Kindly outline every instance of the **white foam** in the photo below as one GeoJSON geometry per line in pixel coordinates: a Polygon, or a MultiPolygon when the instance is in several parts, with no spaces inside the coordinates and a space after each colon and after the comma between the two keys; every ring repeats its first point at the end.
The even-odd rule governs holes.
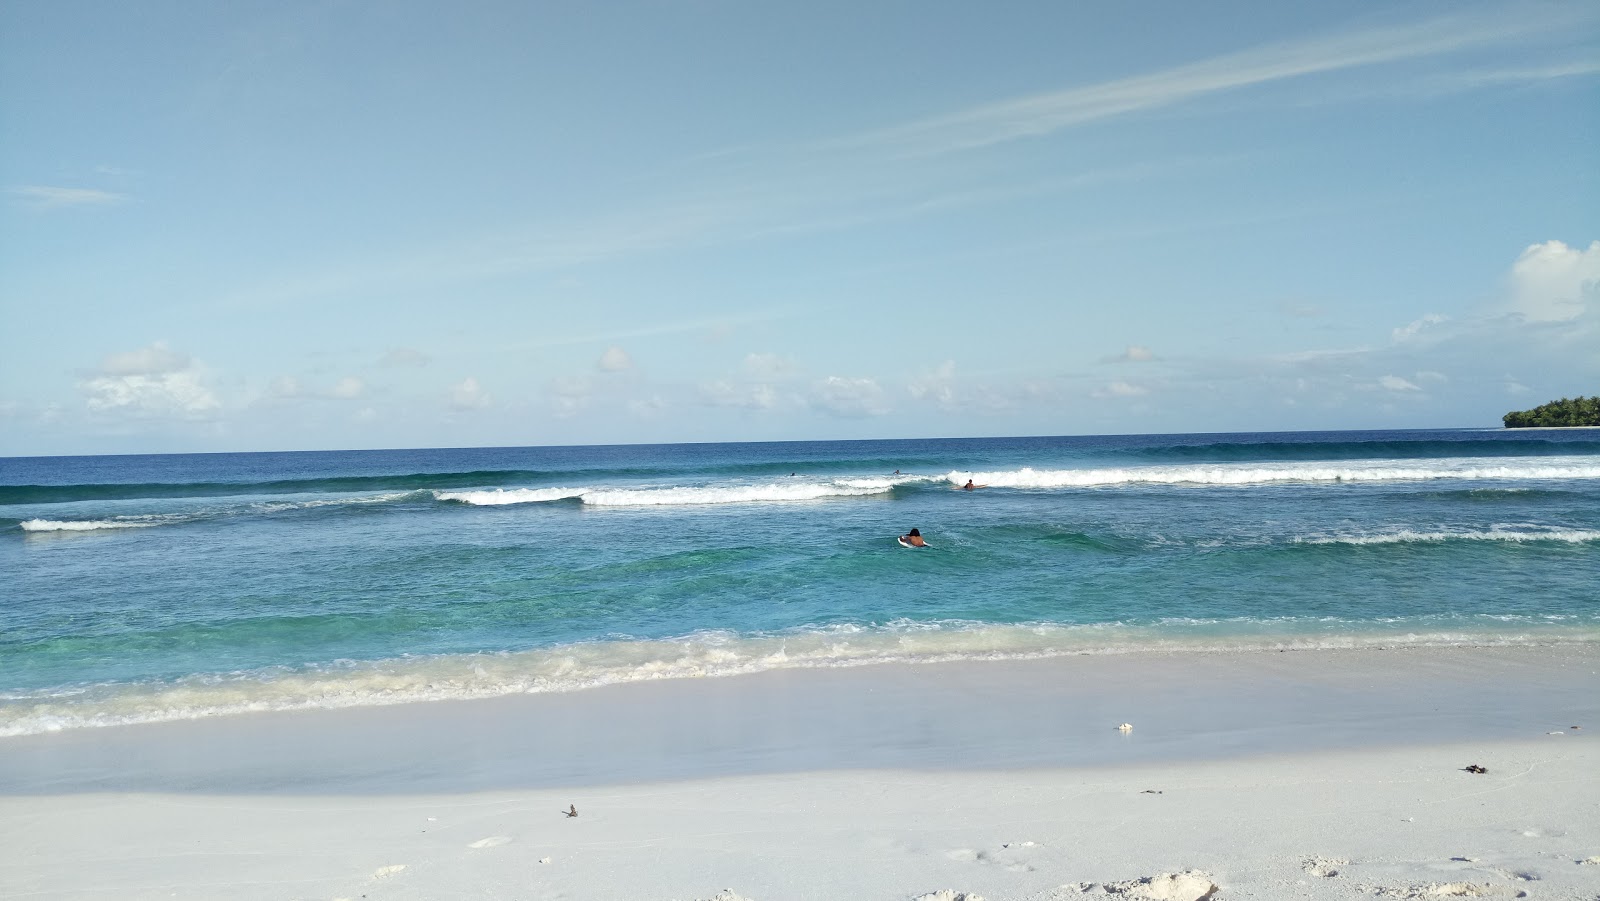
{"type": "Polygon", "coordinates": [[[1237,486],[1293,482],[1310,483],[1451,480],[1533,480],[1600,479],[1600,464],[1591,457],[1531,458],[1507,458],[1490,463],[1478,458],[1467,458],[1417,461],[1391,460],[1331,462],[1208,464],[1115,468],[1034,470],[1031,466],[1016,470],[981,472],[952,471],[944,477],[951,485],[962,486],[969,480],[992,487],[1038,489],[1152,484],[1237,486]]]}
{"type": "Polygon", "coordinates": [[[247,513],[272,514],[334,506],[361,505],[394,502],[420,493],[415,491],[372,495],[343,496],[293,500],[281,500],[208,507],[190,512],[118,516],[104,519],[82,520],[60,520],[32,519],[21,522],[19,527],[28,532],[77,532],[150,527],[186,523],[247,513]]]}
{"type": "Polygon", "coordinates": [[[77,521],[65,521],[38,519],[33,519],[20,522],[21,529],[28,532],[72,532],[151,527],[161,524],[161,521],[144,519],[89,520],[77,521]]]}
{"type": "Polygon", "coordinates": [[[590,506],[676,506],[805,501],[834,497],[865,496],[889,492],[895,485],[929,478],[908,477],[903,479],[844,479],[821,482],[793,482],[739,485],[618,488],[535,488],[450,491],[435,491],[433,496],[442,501],[454,501],[475,505],[501,505],[547,502],[575,498],[590,506]]]}
{"type": "Polygon", "coordinates": [[[254,505],[260,512],[272,513],[332,506],[361,505],[394,502],[418,495],[420,491],[406,491],[402,492],[373,495],[346,496],[299,501],[283,501],[265,502],[254,505]]]}
{"type": "Polygon", "coordinates": [[[471,490],[461,491],[433,491],[435,498],[442,501],[455,501],[472,505],[489,506],[545,502],[581,497],[588,488],[549,488],[539,489],[522,488],[516,489],[471,490]]]}
{"type": "Polygon", "coordinates": [[[1228,630],[1218,633],[1219,621],[1179,619],[1139,626],[1117,623],[1086,625],[891,622],[880,626],[839,625],[783,634],[749,636],[707,631],[670,639],[590,642],[514,653],[446,655],[339,664],[296,671],[283,669],[199,675],[168,683],[76,686],[25,698],[13,693],[0,700],[0,737],[139,723],[195,719],[256,712],[359,707],[577,690],[637,681],[734,676],[778,669],[851,667],[896,663],[918,664],[970,660],[1018,660],[1077,655],[1229,653],[1249,651],[1512,645],[1600,641],[1600,626],[1547,623],[1536,617],[1523,617],[1510,630],[1504,617],[1490,625],[1405,623],[1353,633],[1344,622],[1282,620],[1227,622],[1228,630]]]}
{"type": "Polygon", "coordinates": [[[585,493],[582,500],[586,504],[598,506],[740,504],[749,503],[805,501],[834,497],[865,496],[889,492],[893,486],[886,480],[856,480],[859,484],[850,484],[850,480],[822,483],[776,483],[736,486],[683,487],[599,490],[585,493]]]}
{"type": "Polygon", "coordinates": [[[1318,544],[1376,545],[1410,543],[1433,543],[1455,541],[1544,542],[1586,543],[1600,540],[1600,531],[1546,527],[1509,527],[1497,526],[1486,530],[1433,530],[1425,531],[1406,529],[1368,534],[1307,536],[1294,538],[1295,543],[1318,544]]]}

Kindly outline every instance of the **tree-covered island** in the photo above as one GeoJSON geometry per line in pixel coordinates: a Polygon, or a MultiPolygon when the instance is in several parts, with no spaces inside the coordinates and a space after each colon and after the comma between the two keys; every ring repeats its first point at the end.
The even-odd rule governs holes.
{"type": "Polygon", "coordinates": [[[1515,411],[1505,414],[1503,420],[1505,428],[1600,426],[1600,395],[1557,400],[1525,411],[1515,411]]]}

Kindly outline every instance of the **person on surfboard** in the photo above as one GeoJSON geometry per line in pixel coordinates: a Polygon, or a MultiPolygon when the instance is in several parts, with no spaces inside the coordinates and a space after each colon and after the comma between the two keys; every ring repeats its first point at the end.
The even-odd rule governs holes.
{"type": "Polygon", "coordinates": [[[912,547],[927,547],[926,543],[917,528],[913,528],[907,534],[900,537],[899,542],[904,545],[912,547]]]}
{"type": "Polygon", "coordinates": [[[963,487],[962,485],[960,490],[970,491],[987,487],[987,485],[975,485],[973,480],[969,479],[967,483],[963,487]]]}

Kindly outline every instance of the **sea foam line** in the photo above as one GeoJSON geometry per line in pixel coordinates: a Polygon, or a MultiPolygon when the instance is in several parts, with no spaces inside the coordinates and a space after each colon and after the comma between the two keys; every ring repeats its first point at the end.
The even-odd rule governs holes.
{"type": "Polygon", "coordinates": [[[1488,646],[1600,642],[1600,625],[1503,616],[1481,625],[1473,617],[1437,622],[1366,623],[1356,632],[1345,622],[1321,620],[1224,621],[1176,619],[1152,625],[1039,623],[1008,625],[957,622],[935,623],[897,622],[876,626],[841,625],[779,635],[742,636],[727,632],[701,632],[673,639],[590,642],[529,651],[415,657],[304,668],[200,675],[165,683],[80,685],[24,696],[12,692],[0,699],[0,738],[75,729],[293,710],[334,709],[572,691],[639,681],[737,676],[780,669],[842,668],[878,665],[1038,659],[1079,655],[1176,654],[1415,647],[1488,646]]]}
{"type": "Polygon", "coordinates": [[[117,529],[142,528],[157,526],[166,522],[149,519],[79,520],[70,521],[37,519],[21,521],[20,527],[23,531],[43,533],[52,532],[80,532],[117,529]]]}
{"type": "Polygon", "coordinates": [[[1487,530],[1437,530],[1423,531],[1407,529],[1368,534],[1306,536],[1293,539],[1294,543],[1322,545],[1375,545],[1413,543],[1438,543],[1452,541],[1491,541],[1521,543],[1532,542],[1557,542],[1577,544],[1600,541],[1600,531],[1543,527],[1526,527],[1520,528],[1497,526],[1487,530]]]}
{"type": "Polygon", "coordinates": [[[485,506],[548,502],[575,499],[592,506],[681,506],[806,501],[829,498],[867,496],[888,493],[899,485],[937,481],[933,476],[901,476],[874,478],[844,478],[825,481],[793,481],[738,485],[647,487],[506,488],[463,491],[433,491],[438,500],[485,506]]]}
{"type": "Polygon", "coordinates": [[[1294,482],[1306,483],[1453,480],[1533,480],[1600,479],[1600,463],[1590,458],[1530,458],[1514,462],[1500,461],[1490,465],[1476,459],[1418,461],[1322,462],[1288,463],[1266,466],[1258,464],[1215,464],[1113,468],[1036,470],[1030,467],[1013,470],[981,472],[952,471],[943,478],[954,487],[970,481],[991,487],[1038,489],[1152,484],[1236,486],[1294,482]]]}
{"type": "Polygon", "coordinates": [[[394,502],[419,495],[419,491],[408,491],[376,495],[349,496],[298,501],[271,501],[221,507],[211,507],[183,513],[128,515],[102,519],[73,520],[31,519],[20,522],[19,527],[26,532],[82,532],[117,529],[142,528],[195,522],[248,513],[273,514],[335,506],[354,506],[394,502]]]}

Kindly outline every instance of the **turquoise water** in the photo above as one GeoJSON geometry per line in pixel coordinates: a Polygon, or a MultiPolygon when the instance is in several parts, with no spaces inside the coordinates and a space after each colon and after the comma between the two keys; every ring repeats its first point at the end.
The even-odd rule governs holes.
{"type": "Polygon", "coordinates": [[[384,704],[578,688],[639,679],[738,674],[780,667],[1163,650],[1530,643],[1600,639],[1600,432],[1535,430],[1249,434],[0,459],[0,735],[276,709],[384,704]],[[894,538],[917,526],[933,547],[907,551],[894,538]],[[952,490],[970,479],[989,488],[952,490]]]}

